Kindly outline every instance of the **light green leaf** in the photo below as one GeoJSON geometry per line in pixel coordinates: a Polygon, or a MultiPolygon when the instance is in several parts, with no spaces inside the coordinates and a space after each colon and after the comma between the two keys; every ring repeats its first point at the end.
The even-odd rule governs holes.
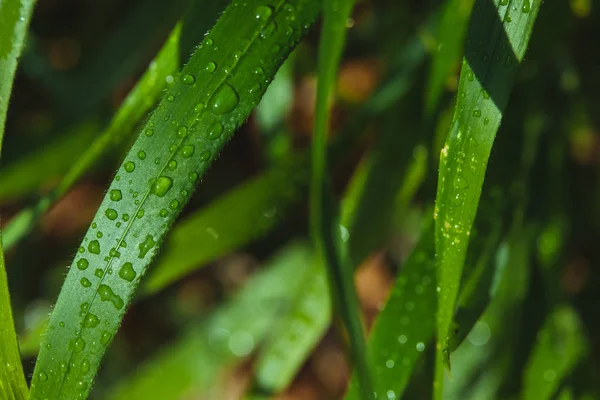
{"type": "Polygon", "coordinates": [[[216,382],[218,373],[225,368],[246,358],[256,347],[269,338],[269,332],[277,318],[285,313],[304,289],[306,281],[311,278],[313,259],[312,252],[307,245],[293,244],[285,247],[265,265],[263,269],[250,279],[239,293],[202,323],[192,327],[178,341],[162,350],[147,361],[130,377],[123,379],[110,393],[110,399],[144,400],[149,398],[178,399],[185,394],[195,393],[202,394],[216,382]]]}
{"type": "Polygon", "coordinates": [[[246,119],[285,58],[302,37],[319,12],[319,3],[315,0],[279,1],[275,3],[255,0],[243,2],[233,1],[179,74],[171,78],[173,82],[119,169],[73,262],[51,317],[32,380],[32,398],[68,399],[88,395],[103,354],[116,332],[138,284],[155,255],[166,233],[195,188],[198,181],[235,131],[246,119]]]}
{"type": "Polygon", "coordinates": [[[537,0],[520,2],[513,0],[477,0],[471,19],[453,123],[441,153],[435,213],[436,221],[436,249],[438,269],[438,281],[441,288],[439,298],[435,390],[435,400],[442,400],[444,365],[449,366],[448,336],[457,299],[471,228],[476,214],[488,160],[496,133],[500,125],[517,69],[524,57],[541,2],[537,0]]]}
{"type": "Polygon", "coordinates": [[[583,327],[577,313],[569,305],[562,305],[553,310],[548,316],[542,328],[538,334],[537,339],[530,356],[524,374],[522,400],[541,400],[552,399],[556,392],[560,387],[562,380],[569,375],[575,366],[580,361],[587,351],[587,341],[583,332],[583,327]]]}

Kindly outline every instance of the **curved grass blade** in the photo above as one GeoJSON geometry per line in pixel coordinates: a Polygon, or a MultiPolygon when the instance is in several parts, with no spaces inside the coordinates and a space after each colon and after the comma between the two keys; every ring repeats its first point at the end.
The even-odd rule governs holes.
{"type": "Polygon", "coordinates": [[[537,0],[523,2],[500,0],[477,0],[471,21],[465,56],[459,84],[459,93],[453,124],[441,153],[436,206],[434,214],[436,218],[436,248],[438,268],[438,281],[440,285],[438,319],[438,341],[436,358],[435,399],[442,400],[444,365],[449,366],[448,336],[456,303],[471,228],[476,214],[488,159],[495,136],[500,124],[517,68],[523,59],[541,2],[537,0]]]}
{"type": "MultiPolygon", "coordinates": [[[[416,364],[433,338],[435,323],[436,293],[433,229],[433,222],[424,229],[418,244],[404,264],[385,307],[378,316],[369,339],[368,353],[375,372],[375,392],[378,398],[397,399],[402,397],[416,364]]],[[[349,400],[362,399],[354,379],[345,398],[349,400]]]]}
{"type": "Polygon", "coordinates": [[[438,48],[433,58],[429,76],[426,103],[426,109],[429,114],[433,112],[440,98],[446,82],[456,64],[460,59],[463,52],[463,45],[468,25],[474,2],[474,0],[449,0],[446,3],[442,12],[436,36],[438,44],[438,48]]]}
{"type": "Polygon", "coordinates": [[[548,316],[538,336],[524,372],[522,399],[527,400],[541,400],[552,399],[559,388],[563,379],[569,375],[579,361],[584,357],[587,350],[587,341],[583,332],[583,327],[577,313],[570,306],[562,305],[553,310],[548,316]]]}
{"type": "Polygon", "coordinates": [[[28,389],[22,366],[11,307],[10,298],[2,248],[2,237],[0,233],[0,342],[0,398],[8,400],[24,400],[28,398],[28,389]]]}
{"type": "Polygon", "coordinates": [[[305,160],[297,159],[286,165],[280,165],[230,191],[201,210],[193,214],[175,227],[167,240],[155,266],[144,281],[142,288],[144,295],[155,293],[194,270],[264,234],[277,225],[289,206],[299,198],[301,189],[306,183],[307,170],[305,160]]]}
{"type": "Polygon", "coordinates": [[[194,189],[200,177],[217,156],[238,126],[242,124],[258,101],[278,68],[315,19],[320,5],[316,0],[276,1],[253,0],[244,2],[233,1],[174,81],[119,169],[70,269],[50,321],[32,379],[32,398],[47,398],[63,399],[87,395],[103,354],[116,332],[135,290],[169,228],[194,189]]]}
{"type": "Polygon", "coordinates": [[[310,219],[311,233],[319,259],[323,261],[328,269],[334,301],[343,321],[349,336],[351,357],[359,379],[361,392],[364,399],[373,399],[373,393],[366,355],[364,340],[364,331],[360,315],[360,309],[354,285],[352,264],[342,242],[337,214],[335,210],[331,190],[326,149],[327,136],[334,85],[345,39],[346,24],[354,4],[354,0],[327,0],[324,6],[324,19],[319,48],[319,68],[312,149],[312,170],[310,200],[310,219]]]}
{"type": "MultiPolygon", "coordinates": [[[[168,239],[155,267],[150,272],[144,283],[144,293],[154,293],[175,280],[202,266],[234,248],[245,244],[273,228],[279,219],[270,217],[275,209],[277,218],[281,215],[307,183],[307,160],[302,156],[288,165],[279,165],[240,187],[233,190],[216,201],[210,206],[193,214],[173,229],[172,238],[168,239]],[[196,244],[201,241],[205,243],[208,238],[210,246],[199,248],[196,244]],[[205,229],[214,229],[213,235],[205,229]],[[206,227],[203,231],[195,226],[206,227]],[[214,237],[214,233],[218,233],[218,240],[214,237]],[[240,227],[247,227],[246,231],[240,227]]],[[[425,50],[417,36],[411,40],[393,63],[394,71],[369,99],[354,118],[336,135],[329,149],[332,160],[343,154],[354,138],[364,130],[367,121],[380,115],[406,94],[413,76],[419,65],[423,62],[425,50]]],[[[351,225],[343,215],[343,226],[351,225]]]]}
{"type": "MultiPolygon", "coordinates": [[[[25,36],[35,3],[33,0],[16,0],[0,4],[0,153],[2,146],[8,105],[18,60],[22,50],[25,36]]],[[[0,397],[9,400],[19,400],[28,398],[28,390],[20,358],[17,339],[11,307],[9,290],[3,253],[2,236],[0,232],[0,397]]]]}
{"type": "Polygon", "coordinates": [[[265,266],[245,284],[244,288],[223,306],[216,310],[205,322],[191,327],[184,336],[142,365],[136,374],[123,380],[110,393],[108,398],[130,400],[155,398],[166,399],[180,399],[184,393],[197,393],[202,394],[215,382],[218,372],[230,365],[245,358],[268,337],[268,333],[275,320],[290,307],[295,298],[299,295],[314,269],[310,265],[313,261],[313,254],[309,247],[301,243],[284,246],[265,266]]]}
{"type": "MultiPolygon", "coordinates": [[[[190,18],[184,18],[177,24],[159,52],[122,104],[106,128],[90,146],[87,140],[83,144],[87,146],[70,154],[84,153],[74,162],[69,157],[65,157],[70,167],[66,172],[57,186],[47,195],[41,198],[36,204],[21,211],[7,226],[5,230],[6,247],[10,249],[33,229],[40,217],[59,199],[104,155],[112,148],[116,148],[132,135],[137,124],[155,104],[163,90],[168,86],[169,78],[175,75],[180,65],[181,53],[187,53],[188,43],[198,43],[212,23],[212,17],[221,9],[219,1],[211,2],[207,7],[203,1],[195,1],[189,9],[190,18]],[[203,5],[202,12],[198,9],[203,5]]],[[[56,149],[45,148],[40,152],[52,160],[44,165],[55,165],[56,149]]],[[[7,176],[6,182],[23,182],[23,179],[7,176]]],[[[32,174],[27,170],[26,176],[36,177],[40,174],[32,174]]],[[[39,155],[35,155],[38,161],[34,164],[36,169],[40,162],[39,155]]],[[[32,161],[25,159],[24,168],[32,161]]]]}

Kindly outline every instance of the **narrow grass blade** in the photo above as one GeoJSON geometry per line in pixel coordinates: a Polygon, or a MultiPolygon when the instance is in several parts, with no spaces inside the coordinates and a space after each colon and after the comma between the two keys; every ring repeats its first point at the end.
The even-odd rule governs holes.
{"type": "MultiPolygon", "coordinates": [[[[71,152],[71,154],[83,153],[74,163],[69,154],[63,158],[70,162],[62,167],[70,166],[58,184],[48,195],[41,198],[36,204],[21,211],[5,229],[6,248],[11,248],[33,228],[41,216],[59,199],[95,164],[111,149],[119,146],[132,135],[137,124],[155,104],[160,95],[179,68],[182,51],[187,54],[189,43],[196,43],[200,41],[220,9],[220,3],[216,1],[203,8],[201,13],[198,9],[205,2],[195,1],[189,11],[190,18],[183,18],[176,26],[153,61],[128,95],[106,128],[90,146],[87,140],[83,143],[87,147],[71,152]]],[[[30,177],[36,177],[40,174],[23,174],[29,171],[31,165],[37,168],[40,162],[40,155],[36,155],[37,161],[27,160],[23,163],[24,171],[20,173],[30,177]]],[[[56,151],[51,148],[43,148],[41,156],[49,158],[49,162],[43,165],[55,165],[56,151]]],[[[7,176],[5,181],[22,183],[23,179],[13,176],[7,176]]]]}
{"type": "Polygon", "coordinates": [[[335,304],[341,316],[349,336],[351,357],[359,379],[361,391],[364,399],[373,399],[373,392],[364,343],[364,331],[360,314],[360,309],[354,285],[352,264],[342,242],[337,214],[334,208],[331,190],[326,149],[326,143],[334,85],[345,39],[346,22],[350,16],[354,4],[354,0],[327,0],[324,6],[324,19],[319,48],[319,69],[312,150],[312,170],[310,203],[311,213],[311,234],[320,259],[327,265],[335,304]]]}
{"type": "MultiPolygon", "coordinates": [[[[416,364],[432,341],[435,328],[436,288],[433,231],[433,223],[424,229],[418,244],[404,264],[385,307],[379,315],[369,339],[368,353],[375,372],[375,391],[377,398],[398,399],[402,397],[416,364]]],[[[356,386],[356,380],[352,381],[346,400],[358,400],[362,398],[356,386]]]]}
{"type": "Polygon", "coordinates": [[[541,400],[552,399],[561,386],[561,382],[568,376],[587,351],[587,341],[583,332],[583,327],[577,313],[569,306],[563,305],[558,307],[549,314],[541,330],[538,334],[537,341],[532,351],[524,373],[522,400],[541,400]]]}
{"type": "Polygon", "coordinates": [[[305,161],[298,159],[286,165],[278,166],[232,190],[175,226],[166,242],[154,268],[150,272],[142,286],[144,295],[155,293],[189,273],[264,234],[278,224],[290,205],[300,197],[300,191],[306,184],[307,167],[305,161]]]}
{"type": "Polygon", "coordinates": [[[21,54],[28,26],[35,3],[35,0],[16,0],[12,1],[7,1],[0,4],[0,148],[1,150],[3,140],[7,111],[18,60],[21,54]]]}
{"type": "Polygon", "coordinates": [[[429,75],[427,96],[426,101],[426,110],[431,114],[434,110],[440,98],[446,83],[453,70],[457,65],[463,53],[463,45],[466,34],[474,0],[448,0],[445,4],[443,9],[437,30],[436,37],[438,47],[434,54],[429,75]]]}
{"type": "Polygon", "coordinates": [[[456,303],[470,232],[477,210],[486,168],[494,138],[500,124],[517,68],[523,59],[541,2],[537,0],[523,2],[499,0],[477,0],[472,17],[467,44],[459,86],[459,92],[454,121],[441,153],[435,213],[436,220],[436,248],[438,268],[438,281],[440,285],[438,319],[438,342],[436,358],[435,399],[441,400],[443,391],[444,364],[449,367],[448,335],[456,303]]]}
{"type": "MultiPolygon", "coordinates": [[[[18,60],[22,50],[25,36],[35,3],[33,0],[16,0],[0,4],[0,153],[2,146],[8,105],[18,60]]],[[[9,400],[19,400],[28,398],[28,390],[21,362],[12,312],[7,277],[3,253],[2,236],[0,232],[0,387],[0,397],[9,400]]]]}
{"type": "Polygon", "coordinates": [[[287,388],[310,352],[315,347],[329,325],[331,320],[331,301],[325,267],[321,262],[315,262],[312,267],[307,279],[291,304],[289,310],[271,329],[264,347],[261,351],[255,366],[256,372],[254,393],[258,393],[269,398],[287,388]]]}
{"type": "Polygon", "coordinates": [[[8,400],[24,400],[28,398],[28,389],[23,370],[19,351],[11,307],[10,298],[2,248],[2,238],[0,233],[0,319],[1,323],[0,330],[0,398],[8,400]]]}
{"type": "Polygon", "coordinates": [[[185,335],[172,345],[168,346],[143,364],[134,375],[123,379],[110,393],[110,399],[144,400],[150,398],[171,399],[178,399],[187,393],[205,394],[207,388],[214,384],[218,373],[224,368],[246,357],[266,339],[273,324],[292,304],[295,298],[300,295],[306,281],[311,278],[313,255],[309,247],[297,242],[282,249],[254,276],[248,281],[242,290],[223,306],[216,310],[205,322],[191,327],[185,335]]]}
{"type": "Polygon", "coordinates": [[[32,380],[32,397],[63,399],[87,395],[103,355],[117,330],[134,292],[169,228],[195,188],[198,180],[257,103],[278,68],[315,19],[320,7],[317,0],[280,1],[273,3],[262,0],[234,2],[229,6],[167,91],[165,96],[149,120],[118,171],[74,260],[51,317],[32,380]]]}

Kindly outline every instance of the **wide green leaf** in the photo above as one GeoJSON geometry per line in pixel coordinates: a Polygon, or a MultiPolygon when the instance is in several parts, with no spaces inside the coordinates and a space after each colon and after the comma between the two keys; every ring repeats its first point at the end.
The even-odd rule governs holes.
{"type": "Polygon", "coordinates": [[[149,119],[116,175],[73,262],[52,315],[36,366],[32,382],[32,398],[50,398],[62,399],[87,396],[103,355],[116,332],[134,292],[169,228],[195,188],[199,179],[258,102],[281,63],[302,37],[319,12],[318,1],[299,0],[291,2],[255,0],[244,2],[233,1],[194,53],[181,73],[169,79],[172,83],[158,107],[149,119]]]}
{"type": "Polygon", "coordinates": [[[444,364],[449,367],[449,332],[456,303],[471,229],[476,214],[488,160],[496,133],[500,125],[517,69],[524,57],[541,2],[537,0],[521,2],[506,0],[477,0],[471,19],[459,85],[458,96],[453,123],[441,153],[436,204],[434,215],[436,219],[436,249],[440,290],[439,299],[436,363],[435,398],[441,400],[443,391],[444,364]]]}

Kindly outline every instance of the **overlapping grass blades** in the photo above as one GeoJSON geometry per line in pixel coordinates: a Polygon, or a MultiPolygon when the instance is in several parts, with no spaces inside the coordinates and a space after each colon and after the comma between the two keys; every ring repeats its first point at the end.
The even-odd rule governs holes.
{"type": "MultiPolygon", "coordinates": [[[[27,29],[35,4],[35,0],[21,0],[1,3],[0,6],[0,153],[2,148],[8,105],[18,60],[22,50],[27,29]]],[[[27,399],[28,389],[25,379],[19,353],[11,305],[3,252],[2,236],[0,232],[0,397],[9,400],[27,399]]]]}
{"type": "MultiPolygon", "coordinates": [[[[208,30],[221,7],[219,2],[209,2],[208,6],[202,0],[196,0],[191,4],[185,17],[181,18],[148,68],[128,95],[108,125],[89,146],[89,142],[96,127],[88,127],[89,123],[82,126],[77,126],[73,133],[55,143],[59,150],[65,148],[63,159],[67,160],[68,164],[59,163],[55,173],[64,174],[56,187],[48,194],[39,199],[36,204],[21,211],[7,226],[5,230],[6,247],[11,248],[31,231],[41,216],[60,198],[111,149],[116,148],[132,135],[137,124],[155,104],[168,83],[168,77],[176,75],[181,63],[182,53],[188,54],[192,46],[201,40],[204,34],[208,30]],[[82,153],[78,159],[72,161],[72,155],[82,153]],[[62,169],[70,165],[66,172],[62,169]]],[[[31,159],[25,159],[12,169],[12,175],[4,176],[4,183],[16,182],[17,188],[11,191],[13,195],[19,193],[19,188],[37,186],[30,183],[40,184],[40,174],[31,172],[31,159]]],[[[41,157],[47,158],[51,170],[56,167],[56,148],[47,146],[38,153],[31,156],[39,162],[41,157]]]]}
{"type": "Polygon", "coordinates": [[[327,133],[329,129],[330,114],[334,94],[335,81],[344,45],[346,24],[354,4],[354,0],[326,0],[324,7],[324,18],[319,49],[319,70],[312,147],[312,171],[310,200],[311,216],[311,233],[319,259],[326,265],[329,275],[334,304],[341,316],[349,336],[351,357],[356,370],[362,395],[366,399],[373,399],[373,392],[364,343],[364,333],[357,296],[354,285],[353,270],[349,255],[341,237],[338,212],[336,212],[330,184],[329,169],[326,149],[327,133]]]}
{"type": "Polygon", "coordinates": [[[525,54],[541,1],[478,0],[475,4],[470,24],[460,78],[457,103],[453,123],[441,153],[435,213],[436,222],[436,247],[438,271],[438,280],[441,290],[439,294],[435,390],[435,399],[441,400],[443,391],[444,364],[449,368],[449,332],[456,303],[471,228],[476,214],[488,160],[495,135],[499,127],[517,69],[525,54]]]}
{"type": "Polygon", "coordinates": [[[200,177],[259,100],[277,69],[316,17],[319,7],[318,1],[270,1],[255,0],[231,4],[179,74],[172,77],[166,95],[152,115],[118,171],[96,216],[78,251],[51,317],[32,380],[32,399],[49,397],[60,399],[86,396],[106,348],[110,343],[138,284],[157,251],[164,236],[193,191],[200,177]]]}

